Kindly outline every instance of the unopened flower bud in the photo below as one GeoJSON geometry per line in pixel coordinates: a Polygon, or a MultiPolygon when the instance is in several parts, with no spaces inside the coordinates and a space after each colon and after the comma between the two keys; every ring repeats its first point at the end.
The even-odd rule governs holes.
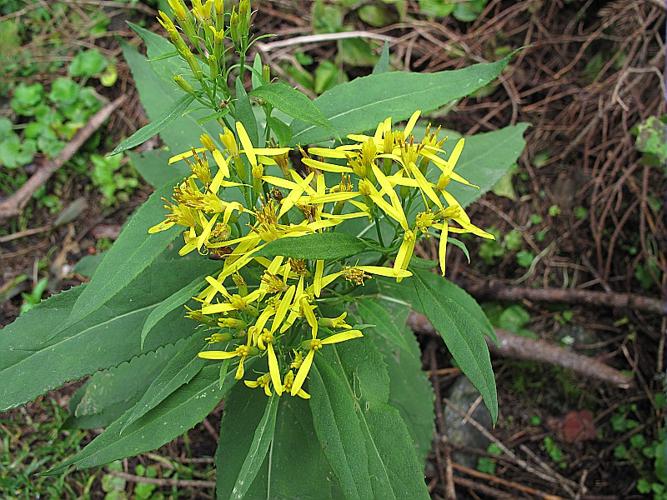
{"type": "Polygon", "coordinates": [[[182,75],[175,75],[173,78],[174,82],[183,90],[189,94],[194,94],[194,88],[186,81],[182,75]]]}
{"type": "Polygon", "coordinates": [[[206,134],[202,134],[200,137],[200,141],[205,148],[212,152],[216,149],[215,145],[210,135],[206,134]]]}

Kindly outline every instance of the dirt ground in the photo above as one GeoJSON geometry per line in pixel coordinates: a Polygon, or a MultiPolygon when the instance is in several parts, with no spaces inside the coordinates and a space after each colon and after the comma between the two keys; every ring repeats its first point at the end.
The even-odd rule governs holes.
{"type": "MultiPolygon", "coordinates": [[[[459,498],[640,498],[639,481],[655,481],[648,444],[659,442],[664,410],[666,317],[646,310],[585,304],[578,298],[536,300],[518,293],[512,301],[500,300],[516,288],[580,290],[663,298],[667,290],[665,169],[649,164],[637,149],[634,128],[651,116],[665,114],[665,85],[663,81],[665,8],[659,1],[490,0],[475,22],[464,23],[450,17],[434,21],[418,14],[416,2],[408,5],[411,20],[375,29],[367,26],[352,12],[345,17],[348,23],[392,37],[392,61],[398,68],[427,72],[457,68],[495,58],[505,50],[522,47],[497,85],[460,102],[437,122],[466,134],[489,131],[520,122],[532,123],[526,135],[527,144],[510,184],[514,193],[497,190],[475,204],[471,216],[483,227],[495,227],[504,243],[494,248],[470,241],[471,265],[460,252],[452,252],[448,265],[449,279],[472,288],[488,287],[482,301],[491,316],[529,315],[519,326],[541,339],[602,362],[631,375],[632,387],[622,388],[549,364],[494,355],[500,402],[498,425],[488,431],[472,400],[453,400],[462,380],[440,340],[419,332],[425,363],[436,392],[437,435],[425,474],[433,498],[446,498],[455,491],[459,498]],[[452,420],[468,420],[468,432],[478,436],[458,442],[446,429],[452,420]],[[533,256],[529,265],[521,265],[519,253],[533,256]],[[517,242],[502,239],[513,230],[520,235],[517,242]]],[[[129,202],[110,209],[101,207],[95,193],[85,188],[85,177],[66,183],[61,195],[66,200],[87,199],[87,208],[77,222],[0,244],[2,279],[5,284],[21,273],[37,274],[37,262],[47,256],[52,289],[65,288],[79,281],[67,271],[83,256],[98,251],[100,235],[112,238],[128,215],[150,192],[146,186],[136,191],[129,202]]],[[[312,33],[312,21],[302,1],[278,0],[260,3],[255,20],[257,32],[294,36],[312,33]]],[[[205,477],[215,448],[219,417],[212,415],[186,438],[165,447],[156,453],[192,465],[205,477]]],[[[122,93],[130,97],[103,129],[111,144],[145,122],[127,67],[118,66],[119,85],[99,91],[111,100],[122,93]]],[[[318,61],[332,58],[337,45],[321,42],[299,47],[290,46],[269,53],[276,69],[293,63],[296,49],[318,61]]],[[[53,223],[53,214],[33,208],[27,221],[12,220],[7,235],[53,223]]],[[[139,16],[150,19],[152,9],[138,10],[119,9],[111,24],[118,37],[133,39],[122,20],[139,16]]],[[[7,324],[19,313],[21,286],[0,305],[0,324],[7,324]]],[[[212,490],[194,483],[181,488],[181,496],[206,498],[212,490]]],[[[95,40],[95,44],[116,57],[121,51],[112,37],[95,40]]],[[[44,401],[28,406],[28,414],[42,412],[44,401]]],[[[151,463],[156,459],[144,456],[124,464],[151,463]]],[[[64,404],[71,387],[53,396],[64,404]]],[[[174,490],[169,482],[158,485],[167,496],[174,490]]],[[[350,75],[364,74],[367,69],[349,68],[350,75]]],[[[427,256],[434,250],[427,245],[420,250],[427,256]]]]}

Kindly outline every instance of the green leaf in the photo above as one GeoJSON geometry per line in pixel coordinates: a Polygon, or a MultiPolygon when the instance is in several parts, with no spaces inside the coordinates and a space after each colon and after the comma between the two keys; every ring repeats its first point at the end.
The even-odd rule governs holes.
{"type": "Polygon", "coordinates": [[[49,95],[49,99],[55,103],[62,105],[68,105],[74,103],[78,99],[80,86],[70,78],[60,77],[53,81],[49,95]]]}
{"type": "Polygon", "coordinates": [[[193,279],[189,284],[177,291],[162,302],[159,306],[152,310],[142,328],[141,335],[141,344],[142,350],[147,336],[161,320],[175,309],[181,307],[193,297],[204,286],[205,282],[206,272],[193,279]]]}
{"type": "Polygon", "coordinates": [[[286,114],[305,123],[317,125],[326,129],[331,128],[331,124],[314,103],[308,97],[297,90],[282,82],[277,82],[264,85],[252,91],[251,96],[262,99],[286,114]]]}
{"type": "Polygon", "coordinates": [[[182,386],[160,404],[148,413],[130,425],[121,433],[124,423],[123,417],[116,421],[102,434],[94,440],[79,453],[51,471],[52,473],[74,464],[79,468],[96,467],[123,458],[155,449],[184,433],[205,418],[236,383],[233,372],[229,374],[223,387],[218,386],[218,366],[212,365],[205,368],[194,377],[191,382],[182,386]]]}
{"type": "Polygon", "coordinates": [[[245,128],[252,143],[255,144],[259,144],[259,134],[257,124],[252,105],[243,84],[242,79],[236,79],[236,96],[234,112],[236,120],[240,121],[245,128]]]}
{"type": "Polygon", "coordinates": [[[373,496],[369,481],[368,456],[366,451],[365,438],[355,408],[356,402],[353,390],[343,372],[330,365],[325,358],[319,357],[309,376],[309,389],[312,394],[310,405],[313,416],[314,427],[323,451],[336,475],[346,498],[369,498],[373,496]]]}
{"type": "Polygon", "coordinates": [[[159,187],[169,183],[175,184],[188,176],[191,172],[184,162],[179,162],[175,164],[169,165],[168,160],[172,156],[169,152],[158,150],[153,150],[141,153],[129,152],[128,155],[132,165],[147,182],[153,187],[159,187]]]}
{"type": "Polygon", "coordinates": [[[331,232],[329,233],[314,233],[295,238],[284,238],[271,242],[256,254],[269,258],[279,256],[303,259],[319,259],[334,260],[352,256],[372,249],[366,241],[346,233],[331,232]]]}
{"type": "Polygon", "coordinates": [[[177,353],[183,345],[183,341],[162,347],[157,350],[132,359],[108,370],[95,373],[86,384],[82,396],[75,409],[73,417],[68,422],[69,426],[81,428],[92,428],[105,427],[114,421],[135,404],[141,398],[153,379],[160,371],[166,362],[177,353]]]}
{"type": "Polygon", "coordinates": [[[458,365],[481,394],[494,422],[497,422],[498,402],[494,376],[485,335],[495,340],[495,333],[484,313],[474,299],[461,289],[438,275],[424,270],[413,269],[414,294],[413,307],[427,317],[441,336],[458,365]]]}
{"type": "Polygon", "coordinates": [[[204,342],[200,335],[193,335],[189,339],[179,342],[180,346],[170,359],[163,364],[162,370],[147,380],[147,387],[140,399],[124,417],[124,422],[121,433],[130,425],[154,408],[184,384],[188,383],[198,374],[207,362],[196,355],[203,348],[204,342]]]}
{"type": "MultiPolygon", "coordinates": [[[[369,480],[373,493],[371,498],[408,498],[412,499],[429,498],[423,475],[423,464],[419,463],[410,434],[405,423],[396,409],[387,404],[390,395],[388,374],[380,353],[376,349],[372,341],[366,338],[326,347],[315,359],[315,369],[319,370],[325,364],[329,364],[331,373],[342,374],[346,377],[345,396],[352,401],[356,401],[355,408],[359,424],[363,433],[368,460],[369,480]]],[[[311,400],[321,396],[316,383],[307,388],[313,392],[311,400]]],[[[328,386],[330,381],[324,377],[324,384],[328,386]]],[[[315,428],[319,428],[316,421],[315,428]]]]}
{"type": "Polygon", "coordinates": [[[233,488],[231,498],[238,499],[244,498],[249,490],[259,471],[272,443],[274,436],[279,399],[279,395],[274,395],[269,398],[262,418],[255,429],[252,442],[249,449],[233,488]]]}
{"type": "MultiPolygon", "coordinates": [[[[336,480],[317,440],[308,403],[297,397],[282,396],[279,402],[273,443],[256,478],[246,496],[248,498],[288,498],[337,499],[343,497],[337,486],[336,480]]],[[[242,385],[237,385],[226,400],[221,426],[220,437],[215,459],[217,476],[217,497],[223,499],[230,498],[243,462],[243,457],[247,456],[257,427],[264,413],[268,399],[261,390],[249,389],[242,385]]]]}
{"type": "Polygon", "coordinates": [[[135,213],[124,227],[118,238],[110,250],[106,252],[93,277],[79,297],[71,312],[68,325],[72,325],[98,309],[123,289],[156,259],[173,241],[179,234],[175,228],[155,234],[149,235],[147,229],[162,219],[164,210],[162,198],[168,196],[172,190],[172,185],[168,184],[154,192],[144,204],[135,213]]]}
{"type": "MultiPolygon", "coordinates": [[[[456,172],[474,184],[478,185],[481,189],[476,189],[457,183],[453,182],[448,186],[448,190],[464,207],[470,204],[492,188],[509,170],[517,161],[525,146],[523,135],[530,124],[521,123],[495,131],[474,135],[466,138],[465,146],[456,167],[456,172]]],[[[456,139],[450,136],[444,148],[453,147],[456,139]]]]}
{"type": "Polygon", "coordinates": [[[70,75],[74,77],[91,77],[99,74],[108,66],[108,60],[103,56],[99,50],[95,49],[91,49],[80,52],[75,56],[70,65],[68,70],[70,75]]]}
{"type": "MultiPolygon", "coordinates": [[[[182,73],[188,69],[183,68],[178,57],[150,62],[133,47],[122,43],[123,54],[131,70],[141,101],[150,121],[157,121],[173,108],[183,94],[173,81],[173,75],[182,73]]],[[[206,132],[216,138],[218,131],[217,122],[210,122],[206,125],[202,125],[199,121],[207,115],[209,111],[193,110],[184,114],[178,126],[164,128],[159,135],[173,154],[186,151],[199,142],[199,136],[206,132]]],[[[153,58],[170,50],[174,50],[172,45],[161,37],[137,27],[138,32],[146,42],[148,57],[153,58]]]]}
{"type": "MultiPolygon", "coordinates": [[[[350,133],[357,133],[373,129],[384,119],[391,117],[396,121],[407,119],[417,109],[427,112],[470,94],[496,78],[510,60],[506,58],[494,63],[477,64],[463,69],[428,74],[418,73],[392,72],[370,75],[336,86],[316,99],[315,104],[332,124],[339,136],[343,137],[350,133]]],[[[322,142],[332,138],[333,134],[324,128],[296,121],[292,125],[293,133],[292,144],[310,144],[322,142]]]]}
{"type": "MultiPolygon", "coordinates": [[[[192,278],[192,273],[213,272],[220,264],[204,259],[191,259],[180,257],[173,252],[170,256],[163,256],[131,282],[125,290],[75,324],[65,327],[75,302],[85,294],[87,284],[51,297],[0,331],[0,376],[4,380],[13,380],[11,384],[0,384],[0,409],[4,410],[21,404],[68,381],[77,379],[101,369],[110,368],[141,354],[140,331],[148,316],[160,303],[182,287],[182,283],[192,278]]],[[[149,352],[194,333],[195,323],[185,318],[182,310],[175,310],[159,322],[157,332],[146,340],[145,349],[149,352]]]]}
{"type": "Polygon", "coordinates": [[[178,100],[158,118],[134,133],[128,138],[121,142],[109,155],[114,155],[135,147],[143,143],[159,133],[171,123],[177,119],[182,118],[186,111],[195,99],[190,95],[184,95],[178,100]]]}
{"type": "Polygon", "coordinates": [[[389,42],[385,42],[380,57],[378,61],[373,69],[372,74],[378,74],[385,73],[390,71],[390,61],[389,42]]]}
{"type": "Polygon", "coordinates": [[[422,369],[421,352],[415,336],[406,325],[409,308],[381,296],[377,298],[366,298],[356,302],[356,311],[353,315],[357,322],[375,324],[375,327],[364,330],[383,355],[390,378],[390,392],[389,403],[398,410],[406,423],[416,450],[420,463],[424,463],[431,448],[434,431],[434,394],[433,389],[425,373],[422,369]]]}

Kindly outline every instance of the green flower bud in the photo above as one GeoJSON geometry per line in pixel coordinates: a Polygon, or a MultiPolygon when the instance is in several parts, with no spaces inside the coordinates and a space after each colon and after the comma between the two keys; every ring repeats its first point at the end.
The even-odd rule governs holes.
{"type": "Polygon", "coordinates": [[[194,94],[194,88],[186,81],[182,75],[175,75],[173,78],[174,82],[183,90],[187,93],[190,94],[194,94]]]}

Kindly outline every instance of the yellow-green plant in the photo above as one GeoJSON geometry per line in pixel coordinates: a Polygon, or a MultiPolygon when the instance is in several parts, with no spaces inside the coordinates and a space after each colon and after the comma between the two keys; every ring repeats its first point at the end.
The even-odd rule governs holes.
{"type": "Polygon", "coordinates": [[[219,497],[427,498],[422,469],[433,433],[433,394],[421,368],[419,346],[405,324],[410,308],[425,314],[442,336],[452,357],[480,391],[495,421],[498,412],[495,384],[485,337],[494,332],[475,300],[444,278],[448,243],[468,251],[456,234],[494,238],[470,220],[464,207],[495,183],[515,161],[523,146],[524,124],[466,138],[420,123],[420,115],[473,92],[496,78],[508,60],[434,74],[388,72],[387,50],[374,74],[335,87],[313,101],[270,74],[258,55],[250,65],[245,60],[253,45],[250,2],[243,0],[226,11],[223,1],[169,0],[172,14],[159,13],[169,41],[133,25],[148,47],[147,59],[130,46],[123,48],[151,122],[115,149],[122,152],[159,133],[168,150],[129,155],[155,192],[125,226],[115,245],[98,262],[89,283],[50,298],[0,333],[0,373],[6,382],[0,389],[0,408],[14,407],[60,384],[93,374],[73,398],[71,424],[86,428],[106,427],[103,433],[61,466],[93,467],[159,447],[201,421],[221,400],[225,401],[216,463],[219,497]],[[439,240],[437,264],[413,256],[418,243],[431,238],[439,240]]]}

